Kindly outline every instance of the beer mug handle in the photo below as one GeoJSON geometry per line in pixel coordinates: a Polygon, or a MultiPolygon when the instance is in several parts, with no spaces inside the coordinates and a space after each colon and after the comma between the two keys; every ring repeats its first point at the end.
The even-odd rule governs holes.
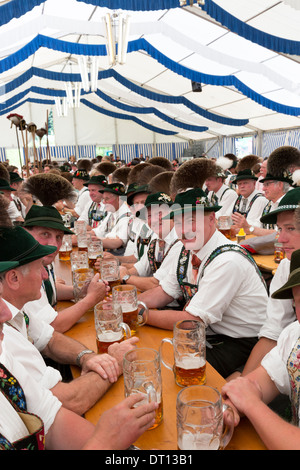
{"type": "Polygon", "coordinates": [[[163,358],[163,344],[166,343],[170,343],[173,347],[173,343],[172,339],[168,338],[163,338],[160,345],[160,353],[161,361],[165,367],[173,371],[173,366],[170,365],[165,362],[163,358]]]}
{"type": "Polygon", "coordinates": [[[138,305],[141,305],[143,307],[143,311],[141,315],[140,313],[138,316],[139,326],[141,326],[145,325],[148,319],[148,316],[149,310],[145,303],[139,300],[138,305]]]}
{"type": "Polygon", "coordinates": [[[223,404],[223,416],[226,412],[229,415],[226,420],[223,417],[224,421],[224,430],[221,439],[220,446],[220,450],[225,449],[226,445],[227,446],[231,439],[234,431],[234,413],[231,407],[225,404],[223,404]]]}
{"type": "Polygon", "coordinates": [[[131,331],[128,325],[122,322],[121,321],[120,326],[123,328],[126,338],[127,339],[131,337],[131,331]]]}

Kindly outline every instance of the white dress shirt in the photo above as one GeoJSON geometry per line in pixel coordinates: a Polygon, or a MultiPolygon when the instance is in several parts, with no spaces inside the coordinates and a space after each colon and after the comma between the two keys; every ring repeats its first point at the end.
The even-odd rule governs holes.
{"type": "Polygon", "coordinates": [[[133,255],[138,259],[139,256],[137,243],[140,236],[143,238],[147,238],[149,236],[153,233],[149,226],[145,222],[145,221],[135,216],[132,216],[132,220],[129,222],[128,227],[129,232],[128,237],[129,237],[124,254],[124,256],[128,256],[133,255]]]}
{"type": "Polygon", "coordinates": [[[284,329],[280,335],[277,344],[262,360],[261,364],[267,372],[270,377],[275,384],[280,393],[291,396],[291,386],[287,366],[287,361],[294,346],[300,335],[300,325],[298,321],[295,321],[284,329]]]}
{"type": "MultiPolygon", "coordinates": [[[[19,362],[13,353],[6,348],[6,343],[3,342],[3,350],[0,356],[0,361],[6,368],[18,381],[23,389],[25,395],[27,407],[27,411],[36,415],[43,421],[46,435],[53,423],[57,413],[61,407],[61,403],[48,389],[37,383],[30,371],[19,362]]],[[[0,393],[0,433],[4,435],[11,443],[28,435],[28,432],[16,411],[9,403],[2,393],[0,393]]],[[[7,333],[5,329],[4,335],[7,333]]],[[[11,329],[11,327],[6,327],[11,329]]]]}
{"type": "MultiPolygon", "coordinates": [[[[238,196],[235,190],[231,189],[227,185],[223,184],[220,188],[215,194],[218,199],[218,205],[222,207],[221,208],[220,210],[216,212],[216,216],[217,220],[220,216],[230,216],[232,213],[233,208],[236,200],[238,196]]],[[[209,191],[208,198],[210,201],[213,195],[213,191],[209,191]]]]}
{"type": "MultiPolygon", "coordinates": [[[[193,297],[186,308],[187,312],[202,319],[207,328],[207,334],[222,334],[237,338],[242,337],[256,337],[265,319],[268,297],[267,292],[259,276],[249,260],[245,259],[241,254],[230,251],[218,256],[207,266],[201,279],[201,265],[198,274],[198,291],[193,297]]],[[[177,278],[177,269],[178,259],[174,259],[168,274],[165,278],[160,280],[160,285],[166,293],[175,299],[181,297],[182,293],[177,278]]],[[[207,243],[196,253],[203,264],[209,256],[217,247],[227,244],[236,245],[216,230],[207,243]]],[[[194,284],[192,274],[191,255],[188,268],[186,281],[194,284]]]]}
{"type": "MultiPolygon", "coordinates": [[[[250,226],[261,227],[262,227],[262,223],[260,221],[263,211],[265,207],[268,203],[268,199],[265,198],[265,196],[259,196],[254,202],[246,218],[247,221],[250,226]]],[[[254,196],[260,192],[256,190],[255,190],[248,196],[247,200],[246,211],[247,211],[250,203],[254,196]]],[[[242,207],[243,203],[243,197],[240,203],[240,208],[242,207]]]]}
{"type": "MultiPolygon", "coordinates": [[[[165,263],[169,259],[174,256],[178,257],[182,246],[179,240],[171,249],[170,248],[174,241],[178,239],[175,229],[173,228],[165,238],[164,255],[166,255],[159,268],[156,272],[157,273],[165,263]]],[[[137,271],[139,276],[143,277],[147,277],[152,276],[152,272],[148,256],[148,249],[150,244],[152,240],[158,239],[158,235],[155,233],[152,234],[151,240],[144,253],[140,260],[134,264],[134,267],[137,271]]],[[[156,243],[154,258],[157,259],[157,256],[159,249],[158,243],[156,243]]],[[[159,279],[160,275],[156,278],[159,279]]]]}
{"type": "Polygon", "coordinates": [[[280,263],[276,271],[270,284],[269,293],[270,291],[267,307],[267,317],[259,333],[259,337],[265,337],[276,341],[284,328],[295,321],[296,317],[293,305],[293,299],[272,299],[271,294],[283,286],[287,282],[290,272],[290,261],[285,258],[280,263]]]}
{"type": "Polygon", "coordinates": [[[98,238],[121,238],[123,245],[127,244],[129,238],[128,229],[128,223],[130,219],[131,214],[130,209],[127,203],[122,203],[118,210],[114,212],[109,212],[107,215],[93,231],[98,238]]]}
{"type": "Polygon", "coordinates": [[[74,209],[76,213],[79,217],[81,215],[87,205],[89,208],[93,201],[92,200],[90,197],[90,194],[87,188],[85,187],[83,187],[78,193],[78,198],[74,209]]]}

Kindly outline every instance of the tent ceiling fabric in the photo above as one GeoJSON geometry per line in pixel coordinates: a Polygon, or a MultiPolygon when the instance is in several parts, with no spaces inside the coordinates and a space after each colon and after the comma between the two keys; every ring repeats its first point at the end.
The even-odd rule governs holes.
{"type": "Polygon", "coordinates": [[[11,0],[0,4],[0,123],[1,147],[11,145],[6,116],[11,112],[21,113],[28,122],[36,120],[37,127],[44,126],[47,110],[53,108],[57,144],[103,144],[145,142],[207,139],[218,136],[241,135],[268,130],[300,127],[300,39],[299,35],[300,11],[293,0],[205,0],[205,4],[181,7],[178,0],[55,0],[37,1],[11,0]],[[97,56],[99,69],[97,92],[85,92],[82,87],[80,108],[69,110],[68,117],[57,117],[54,98],[66,96],[65,82],[81,83],[81,77],[78,62],[80,56],[90,57],[97,56]],[[128,50],[126,64],[110,67],[107,57],[103,16],[107,13],[119,13],[122,7],[130,17],[128,50]],[[202,93],[192,92],[191,80],[202,83],[202,93]]]}

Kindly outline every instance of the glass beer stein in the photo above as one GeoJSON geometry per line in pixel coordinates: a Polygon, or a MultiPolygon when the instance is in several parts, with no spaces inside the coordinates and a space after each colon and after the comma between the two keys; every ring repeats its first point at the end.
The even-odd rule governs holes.
{"type": "Polygon", "coordinates": [[[109,346],[114,343],[123,341],[126,337],[127,340],[131,335],[130,328],[123,322],[123,318],[121,306],[113,302],[107,302],[103,301],[95,305],[94,310],[94,314],[96,334],[97,349],[99,354],[107,353],[109,346]]]}
{"type": "Polygon", "coordinates": [[[72,272],[77,269],[83,268],[87,268],[89,267],[88,262],[88,257],[87,252],[83,252],[75,251],[71,253],[71,268],[72,272]]]}
{"type": "Polygon", "coordinates": [[[113,287],[121,284],[120,274],[119,267],[119,261],[116,259],[108,259],[106,260],[102,259],[100,263],[100,274],[101,280],[106,281],[108,282],[110,289],[109,297],[111,295],[113,287]]]}
{"type": "Polygon", "coordinates": [[[73,272],[73,284],[74,298],[75,302],[77,302],[86,296],[87,290],[90,283],[94,276],[94,272],[93,269],[83,268],[78,268],[80,269],[75,269],[73,272]]]}
{"type": "Polygon", "coordinates": [[[220,393],[214,388],[204,385],[194,385],[183,389],[178,393],[176,405],[177,431],[177,446],[179,450],[220,450],[225,448],[228,444],[233,434],[234,428],[234,417],[232,409],[223,403],[220,393]]]}
{"type": "Polygon", "coordinates": [[[103,245],[101,240],[96,240],[94,241],[90,241],[89,245],[88,246],[88,251],[89,267],[94,269],[94,274],[98,273],[98,271],[95,267],[95,264],[98,258],[102,258],[103,256],[103,245]]]}
{"type": "Polygon", "coordinates": [[[173,338],[164,338],[161,343],[160,348],[161,359],[164,366],[173,371],[176,384],[183,387],[193,385],[204,384],[206,381],[206,340],[205,327],[202,322],[194,320],[185,320],[175,323],[173,331],[173,338]],[[173,346],[174,362],[173,368],[163,359],[164,343],[169,343],[173,346]]]}
{"type": "Polygon", "coordinates": [[[160,358],[158,351],[150,348],[137,348],[126,353],[125,354],[123,360],[123,370],[125,397],[138,393],[143,395],[144,399],[135,406],[138,406],[147,402],[157,402],[159,405],[156,411],[155,424],[149,429],[154,429],[162,422],[163,416],[162,389],[160,358]]]}
{"type": "Polygon", "coordinates": [[[133,336],[137,333],[138,327],[143,326],[147,322],[148,316],[149,311],[147,306],[142,302],[138,300],[136,287],[132,285],[126,284],[113,287],[112,292],[112,299],[121,305],[123,314],[123,318],[124,322],[128,324],[131,330],[131,335],[133,336]],[[143,314],[139,313],[139,305],[143,306],[143,314]]]}
{"type": "Polygon", "coordinates": [[[64,235],[62,242],[62,244],[59,251],[59,260],[64,261],[70,261],[70,259],[72,251],[72,235],[64,235]]]}
{"type": "Polygon", "coordinates": [[[231,232],[232,220],[230,216],[220,216],[218,219],[217,223],[218,229],[222,234],[226,236],[226,238],[231,239],[231,232]]]}

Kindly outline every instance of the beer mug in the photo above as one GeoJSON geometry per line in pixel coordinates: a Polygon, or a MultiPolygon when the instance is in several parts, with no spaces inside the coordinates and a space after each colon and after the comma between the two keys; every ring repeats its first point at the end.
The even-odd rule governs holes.
{"type": "Polygon", "coordinates": [[[222,398],[217,389],[204,385],[194,385],[185,388],[178,393],[176,405],[177,429],[177,445],[179,450],[220,450],[225,448],[228,444],[233,434],[234,428],[234,419],[233,410],[222,402],[222,398]]]}
{"type": "Polygon", "coordinates": [[[99,239],[100,240],[90,241],[90,242],[88,246],[88,251],[89,267],[94,269],[95,274],[96,273],[98,272],[95,267],[95,263],[96,263],[98,257],[103,257],[103,245],[101,240],[99,239]]]}
{"type": "Polygon", "coordinates": [[[149,310],[145,303],[138,300],[137,294],[137,290],[135,286],[127,284],[128,285],[120,285],[112,288],[112,299],[121,305],[123,314],[123,321],[128,324],[131,330],[131,335],[134,336],[137,332],[138,327],[143,326],[147,322],[149,310]],[[141,305],[143,309],[143,313],[139,312],[139,305],[141,305]]]}
{"type": "Polygon", "coordinates": [[[280,263],[283,258],[284,260],[285,255],[284,248],[283,249],[283,244],[276,241],[274,244],[274,259],[275,263],[279,264],[280,263]]]}
{"type": "Polygon", "coordinates": [[[96,334],[97,349],[99,354],[107,353],[109,346],[116,342],[120,343],[124,338],[128,339],[131,335],[130,328],[123,322],[123,318],[121,306],[113,302],[107,302],[103,301],[95,305],[94,310],[94,314],[96,334]]]}
{"type": "Polygon", "coordinates": [[[231,232],[232,220],[230,216],[220,216],[217,222],[218,230],[229,239],[231,238],[231,232]]]}
{"type": "Polygon", "coordinates": [[[85,221],[81,220],[78,220],[74,222],[74,231],[77,236],[80,234],[82,234],[86,233],[87,227],[87,223],[85,221]]]}
{"type": "Polygon", "coordinates": [[[72,235],[64,235],[62,242],[62,244],[59,251],[59,259],[63,261],[69,261],[72,251],[72,235]]]}
{"type": "Polygon", "coordinates": [[[88,237],[86,233],[81,233],[77,235],[77,241],[78,251],[83,251],[88,252],[88,237]]]}
{"type": "Polygon", "coordinates": [[[123,373],[124,381],[125,397],[138,393],[143,395],[144,399],[135,406],[143,405],[146,402],[155,402],[159,405],[156,411],[155,423],[150,429],[156,428],[161,423],[163,416],[162,391],[162,385],[160,359],[159,351],[149,348],[136,348],[125,353],[123,360],[123,373]]]}
{"type": "Polygon", "coordinates": [[[89,267],[88,262],[88,256],[87,252],[82,252],[76,251],[71,253],[71,258],[70,256],[71,262],[71,268],[72,272],[76,270],[77,269],[87,268],[89,267]]]}
{"type": "Polygon", "coordinates": [[[121,283],[119,267],[119,261],[116,259],[108,259],[106,260],[102,259],[100,263],[100,276],[103,281],[107,281],[109,285],[110,289],[110,296],[114,286],[120,285],[121,283]]]}
{"type": "Polygon", "coordinates": [[[161,359],[164,366],[173,371],[176,384],[183,387],[194,385],[200,385],[206,383],[206,340],[205,327],[202,322],[194,320],[183,320],[176,323],[173,330],[173,339],[165,338],[161,341],[160,349],[161,359]],[[165,362],[163,358],[163,346],[165,343],[169,343],[173,345],[174,363],[173,367],[165,362]]]}
{"type": "Polygon", "coordinates": [[[94,276],[94,271],[93,269],[85,268],[80,268],[73,271],[73,284],[74,298],[75,302],[77,302],[86,296],[87,290],[90,283],[94,276]]]}

